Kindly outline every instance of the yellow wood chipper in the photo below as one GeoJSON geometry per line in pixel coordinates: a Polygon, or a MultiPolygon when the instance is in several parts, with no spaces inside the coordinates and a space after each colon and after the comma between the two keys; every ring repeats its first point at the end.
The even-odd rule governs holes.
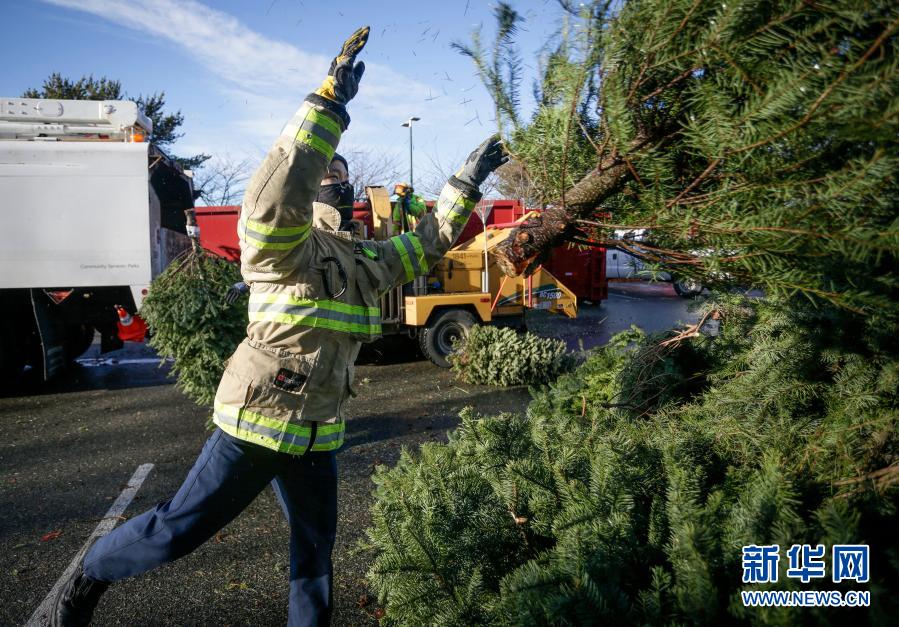
{"type": "MultiPolygon", "coordinates": [[[[543,267],[529,277],[508,278],[500,272],[492,252],[510,234],[512,226],[488,228],[477,236],[450,249],[429,275],[389,291],[381,299],[382,328],[385,335],[404,333],[417,338],[423,354],[442,368],[450,366],[447,358],[455,342],[465,335],[474,324],[494,324],[524,328],[526,308],[543,309],[572,318],[577,316],[577,299],[574,293],[543,267]]],[[[375,239],[386,239],[396,234],[391,216],[392,209],[387,190],[383,187],[366,187],[372,212],[373,232],[367,235],[375,239]]],[[[532,214],[527,214],[518,221],[527,219],[532,214]]]]}

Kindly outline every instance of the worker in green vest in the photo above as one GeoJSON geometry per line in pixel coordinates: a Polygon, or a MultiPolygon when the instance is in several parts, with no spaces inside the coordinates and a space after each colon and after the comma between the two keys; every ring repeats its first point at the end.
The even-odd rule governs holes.
{"type": "Polygon", "coordinates": [[[411,185],[404,183],[398,183],[393,190],[396,196],[396,200],[393,204],[393,211],[392,215],[393,229],[394,234],[407,232],[414,230],[418,222],[427,211],[427,206],[420,196],[414,193],[414,190],[411,185]]]}

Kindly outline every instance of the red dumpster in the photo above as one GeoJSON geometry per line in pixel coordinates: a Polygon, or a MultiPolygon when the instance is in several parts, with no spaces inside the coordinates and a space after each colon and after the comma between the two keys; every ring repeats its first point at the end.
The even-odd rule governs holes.
{"type": "Polygon", "coordinates": [[[240,253],[237,232],[237,222],[240,206],[208,206],[194,208],[197,224],[200,230],[200,243],[203,248],[221,257],[234,261],[239,261],[240,253]]]}
{"type": "MultiPolygon", "coordinates": [[[[605,268],[605,248],[585,248],[570,244],[564,244],[553,249],[545,267],[575,293],[578,298],[597,302],[607,297],[607,284],[605,268]]],[[[236,225],[240,206],[195,207],[196,220],[200,229],[200,243],[203,248],[229,260],[239,261],[239,249],[236,225]]],[[[529,210],[517,200],[498,199],[480,201],[493,205],[487,220],[488,225],[510,223],[520,218],[529,210]]],[[[482,222],[476,209],[456,243],[466,242],[483,230],[482,222]]],[[[354,207],[354,218],[363,222],[371,234],[372,224],[371,212],[367,202],[355,202],[354,207]]]]}
{"type": "Polygon", "coordinates": [[[608,282],[606,278],[605,259],[605,248],[583,247],[571,243],[567,243],[553,248],[549,259],[543,266],[577,295],[578,299],[598,302],[608,297],[608,282]]]}

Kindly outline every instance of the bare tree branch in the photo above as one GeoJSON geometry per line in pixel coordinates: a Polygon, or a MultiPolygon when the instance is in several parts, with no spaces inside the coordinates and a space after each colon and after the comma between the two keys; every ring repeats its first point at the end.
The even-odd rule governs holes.
{"type": "Polygon", "coordinates": [[[212,158],[195,171],[194,178],[195,189],[199,190],[202,201],[211,206],[220,206],[241,204],[246,184],[255,166],[255,159],[248,157],[240,159],[226,153],[212,158]]]}
{"type": "Polygon", "coordinates": [[[379,185],[389,187],[403,179],[403,164],[398,152],[385,152],[372,147],[351,147],[345,150],[341,150],[340,154],[346,158],[349,165],[349,179],[353,186],[356,199],[365,199],[365,187],[379,185]]]}

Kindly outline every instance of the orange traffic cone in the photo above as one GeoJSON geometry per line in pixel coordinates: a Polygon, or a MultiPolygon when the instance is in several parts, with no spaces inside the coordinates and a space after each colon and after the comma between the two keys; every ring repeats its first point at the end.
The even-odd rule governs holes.
{"type": "Polygon", "coordinates": [[[118,317],[117,325],[119,338],[124,341],[142,342],[146,336],[147,326],[145,322],[137,315],[131,316],[120,304],[115,306],[118,317]]]}

